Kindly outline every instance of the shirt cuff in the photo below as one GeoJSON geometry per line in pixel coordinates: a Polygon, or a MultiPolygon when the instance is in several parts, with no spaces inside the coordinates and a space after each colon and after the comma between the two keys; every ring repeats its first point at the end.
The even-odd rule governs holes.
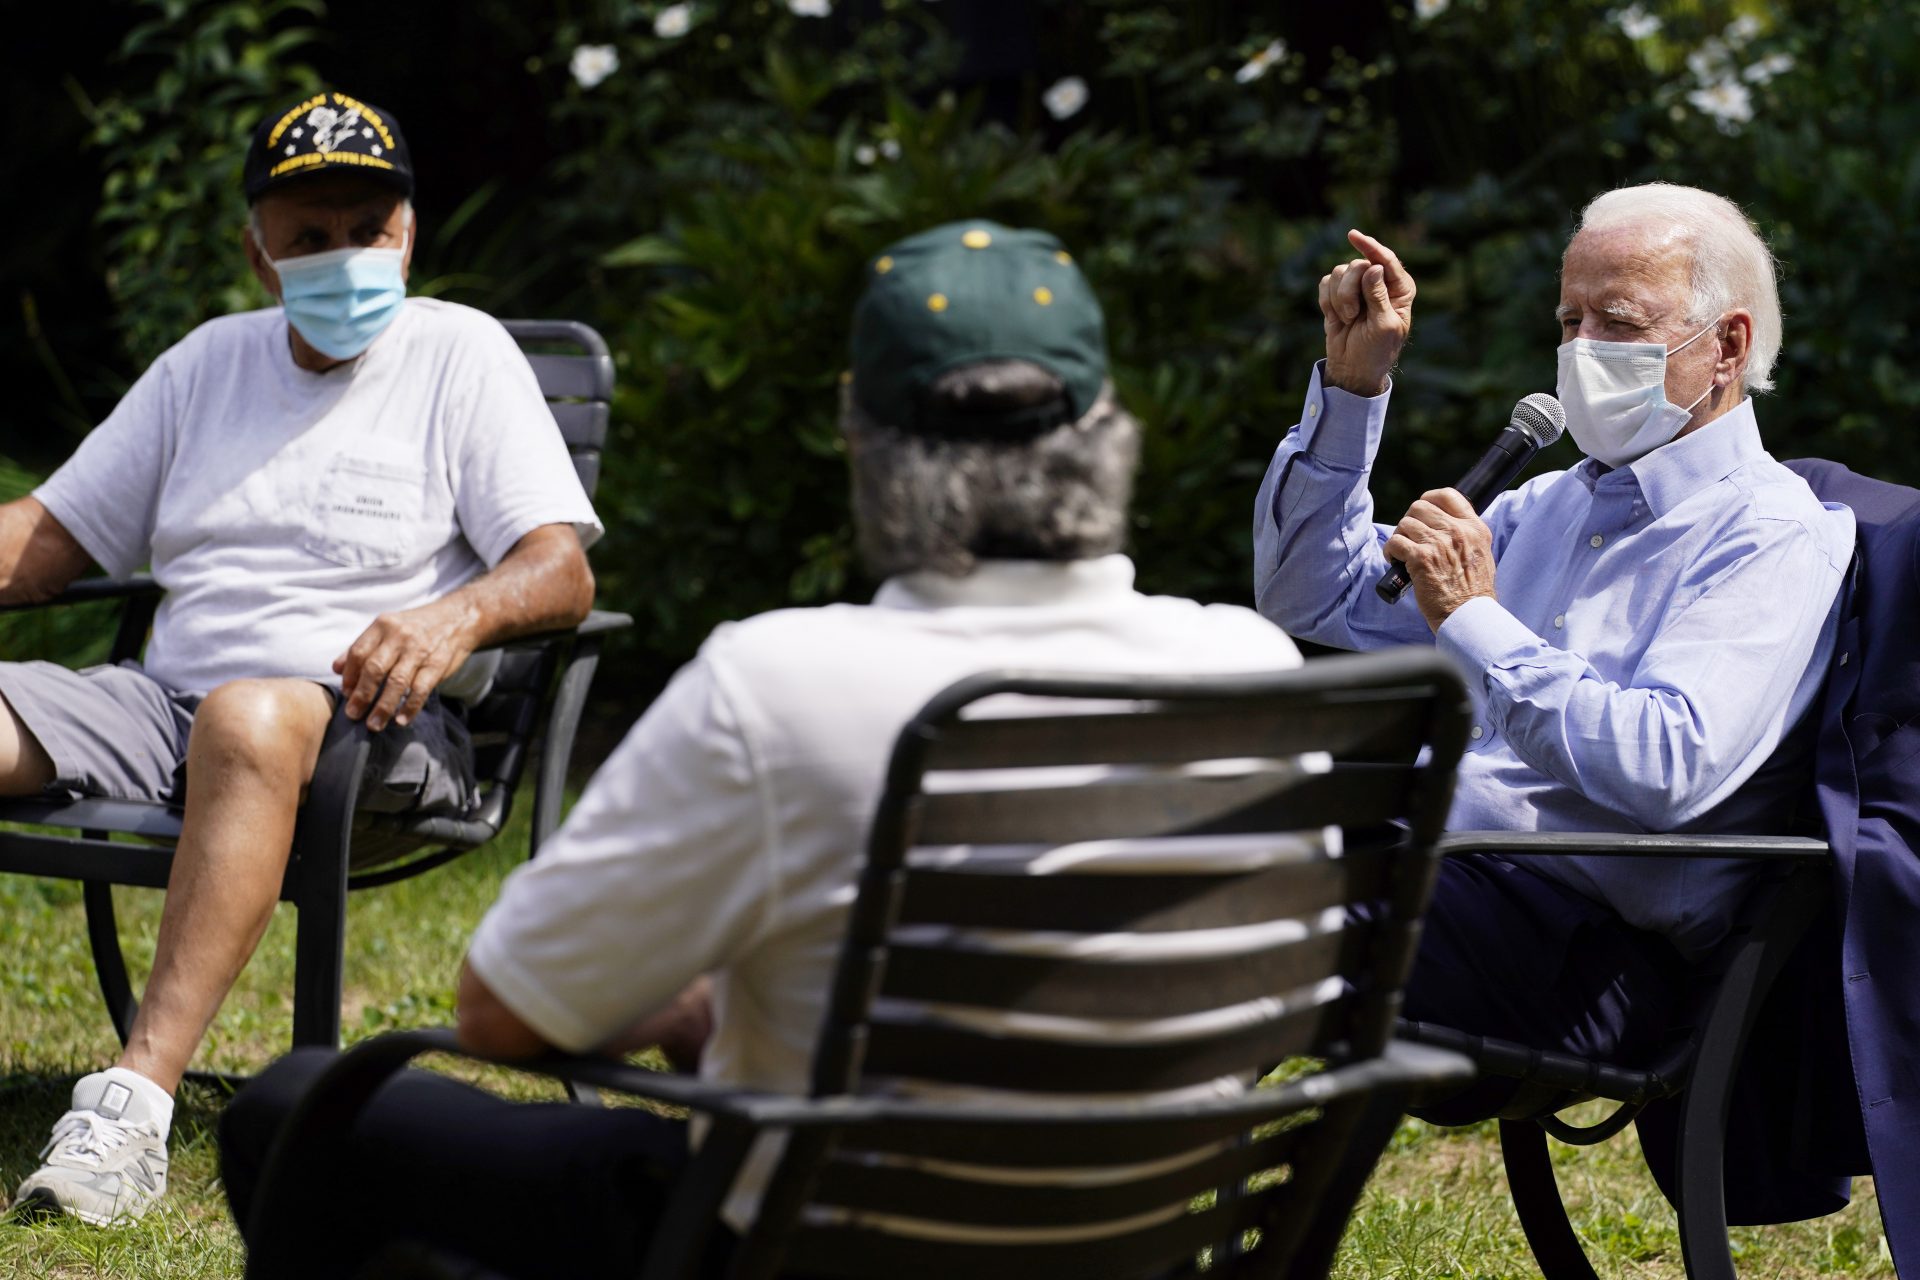
{"type": "Polygon", "coordinates": [[[1324,384],[1324,359],[1315,364],[1300,420],[1303,444],[1313,458],[1333,468],[1352,471],[1369,470],[1382,437],[1392,383],[1378,396],[1364,397],[1324,384]]]}
{"type": "Polygon", "coordinates": [[[1454,657],[1482,683],[1492,668],[1522,650],[1539,646],[1543,641],[1494,598],[1476,597],[1457,608],[1441,625],[1435,635],[1438,648],[1454,657]]]}

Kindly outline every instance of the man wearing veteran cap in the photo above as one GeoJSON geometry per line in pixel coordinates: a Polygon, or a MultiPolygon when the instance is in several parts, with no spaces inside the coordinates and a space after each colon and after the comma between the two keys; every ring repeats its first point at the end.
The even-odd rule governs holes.
{"type": "Polygon", "coordinates": [[[215,1012],[264,931],[279,894],[298,805],[330,723],[363,720],[392,771],[383,790],[407,783],[427,810],[463,810],[473,787],[464,729],[440,700],[477,696],[491,672],[475,651],[518,634],[575,623],[588,610],[593,586],[582,546],[601,531],[524,358],[497,321],[461,306],[405,296],[414,232],[411,156],[393,117],[341,93],[327,91],[266,116],[245,159],[246,259],[280,307],[210,320],[160,357],[64,466],[30,497],[0,507],[0,603],[49,597],[94,563],[119,576],[147,565],[166,592],[143,663],[74,672],[48,663],[0,663],[0,795],[98,795],[185,807],[150,979],[126,1048],[114,1067],[82,1078],[20,1200],[97,1223],[138,1216],[164,1191],[172,1094],[215,1012]]]}
{"type": "MultiPolygon", "coordinates": [[[[538,861],[515,872],[475,936],[460,983],[459,1032],[471,1048],[507,1056],[655,1043],[658,1014],[705,973],[713,975],[713,1025],[700,1068],[710,1081],[803,1094],[866,835],[896,733],[933,694],[964,676],[993,667],[1120,672],[1241,672],[1297,666],[1293,643],[1250,610],[1136,593],[1123,547],[1140,427],[1112,396],[1100,307],[1071,257],[1050,234],[968,221],[939,227],[894,244],[869,264],[841,407],[861,554],[882,584],[871,605],[780,610],[718,628],[607,762],[538,861]]],[[[361,1123],[381,1158],[357,1160],[355,1180],[327,1180],[354,1200],[340,1254],[320,1264],[344,1275],[392,1234],[416,1234],[506,1274],[615,1274],[635,1270],[686,1137],[684,1124],[633,1109],[548,1108],[544,1119],[426,1073],[407,1073],[377,1098],[361,1123]],[[474,1218],[504,1167],[533,1188],[546,1178],[571,1207],[569,1232],[529,1232],[520,1220],[474,1218]]],[[[222,1123],[223,1177],[241,1224],[273,1132],[327,1054],[299,1051],[240,1094],[222,1123]]],[[[738,1228],[750,1221],[773,1153],[759,1151],[734,1186],[727,1217],[738,1228]]]]}

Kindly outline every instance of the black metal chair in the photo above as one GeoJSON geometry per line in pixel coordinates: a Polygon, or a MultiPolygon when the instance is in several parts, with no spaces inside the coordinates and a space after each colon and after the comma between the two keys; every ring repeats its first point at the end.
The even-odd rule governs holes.
{"type": "Polygon", "coordinates": [[[1520,1090],[1499,1114],[1499,1135],[1509,1189],[1524,1232],[1546,1280],[1597,1280],[1567,1213],[1552,1167],[1547,1138],[1578,1146],[1597,1145],[1620,1133],[1655,1099],[1677,1099],[1680,1118],[1672,1177],[1684,1264],[1690,1280],[1734,1280],[1736,1273],[1729,1245],[1724,1176],[1727,1128],[1735,1074],[1766,997],[1829,897],[1829,847],[1819,839],[1785,836],[1584,835],[1508,832],[1465,832],[1442,837],[1446,855],[1486,852],[1513,858],[1577,855],[1633,857],[1729,857],[1760,860],[1766,867],[1745,902],[1727,939],[1690,974],[1691,985],[1664,1050],[1640,1067],[1599,1062],[1427,1023],[1400,1021],[1397,1033],[1408,1040],[1465,1054],[1482,1073],[1522,1081],[1520,1090]],[[1592,1125],[1575,1126],[1557,1113],[1595,1098],[1621,1104],[1592,1125]]]}
{"type": "MultiPolygon", "coordinates": [[[[298,821],[282,895],[298,912],[293,1044],[336,1045],[339,1040],[347,891],[406,879],[483,845],[504,827],[530,760],[537,753],[530,856],[558,824],[572,746],[605,635],[632,624],[625,615],[595,611],[577,629],[508,643],[489,693],[467,711],[480,787],[475,809],[461,817],[411,817],[357,811],[369,743],[365,729],[329,735],[298,821]]],[[[0,872],[82,881],[89,939],[102,994],[123,1044],[138,1008],[120,944],[111,890],[115,884],[165,888],[182,819],[177,808],[112,800],[86,799],[70,802],[0,801],[0,823],[56,828],[61,834],[0,828],[0,872]]],[[[579,322],[520,320],[504,322],[527,354],[588,493],[597,483],[613,385],[613,362],[600,335],[579,322]]],[[[82,581],[47,604],[123,600],[110,661],[136,658],[144,645],[162,591],[150,578],[82,581]]]]}
{"type": "MultiPolygon", "coordinates": [[[[528,1069],[698,1110],[713,1124],[670,1205],[643,1274],[656,1280],[697,1274],[723,1199],[757,1135],[783,1132],[786,1151],[726,1274],[892,1278],[1189,1276],[1210,1249],[1210,1276],[1324,1276],[1354,1202],[1413,1089],[1466,1079],[1463,1059],[1390,1040],[1390,1028],[1432,881],[1434,852],[1467,722],[1463,688],[1451,665],[1427,650],[1313,663],[1306,671],[1238,678],[1133,678],[992,673],[963,681],[936,697],[899,735],[861,872],[806,1098],[746,1093],[594,1059],[553,1059],[528,1069]],[[1281,1084],[1207,1097],[1209,1082],[1257,1080],[1275,1063],[1305,1055],[1324,1067],[1281,1084]],[[1299,758],[1328,750],[1340,764],[1316,771],[1299,758]]],[[[421,1030],[369,1040],[335,1062],[283,1131],[256,1196],[249,1276],[309,1274],[329,1228],[328,1151],[378,1084],[420,1052],[454,1050],[451,1032],[421,1030]]]]}
{"type": "MultiPolygon", "coordinates": [[[[1729,1243],[1724,1171],[1729,1109],[1738,1068],[1770,992],[1790,963],[1838,966],[1838,955],[1795,955],[1803,939],[1831,902],[1835,872],[1825,840],[1789,836],[1577,835],[1525,833],[1456,833],[1442,839],[1444,853],[1495,852],[1511,857],[1589,856],[1734,857],[1759,860],[1768,866],[1742,906],[1734,929],[1715,954],[1698,966],[1668,1046],[1649,1063],[1636,1066],[1588,1061],[1426,1024],[1401,1024],[1403,1037],[1467,1054],[1482,1072],[1526,1082],[1499,1119],[1503,1158],[1515,1206],[1530,1245],[1547,1280],[1594,1280],[1596,1274],[1565,1211],[1549,1160],[1547,1137],[1575,1145],[1595,1145],[1619,1133],[1656,1099],[1676,1100],[1679,1130],[1666,1183],[1675,1201],[1686,1273],[1693,1280],[1732,1280],[1737,1274],[1729,1243]],[[1591,1098],[1621,1103],[1608,1118],[1583,1128],[1567,1124],[1556,1113],[1591,1098]]],[[[1876,571],[1892,579],[1911,571],[1913,490],[1883,484],[1877,504],[1857,505],[1861,478],[1818,459],[1788,463],[1823,498],[1856,503],[1859,536],[1849,584],[1843,595],[1831,686],[1846,688],[1836,673],[1863,654],[1853,582],[1876,571]],[[1870,552],[1881,547],[1896,564],[1876,565],[1870,552]]],[[[1810,788],[1811,777],[1836,767],[1851,774],[1851,754],[1827,762],[1824,752],[1852,750],[1844,734],[1833,744],[1822,734],[1813,760],[1798,759],[1797,772],[1776,773],[1781,785],[1810,788]]],[[[1813,712],[1822,723],[1852,720],[1854,704],[1836,705],[1832,687],[1813,712]]]]}

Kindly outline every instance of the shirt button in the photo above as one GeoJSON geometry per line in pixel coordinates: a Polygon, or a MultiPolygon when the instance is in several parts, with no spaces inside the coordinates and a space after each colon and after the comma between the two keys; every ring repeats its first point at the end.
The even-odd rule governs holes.
{"type": "Polygon", "coordinates": [[[1469,732],[1472,739],[1477,740],[1481,739],[1484,735],[1484,729],[1478,725],[1474,725],[1469,732]]]}
{"type": "Polygon", "coordinates": [[[1319,410],[1319,405],[1316,403],[1310,403],[1307,408],[1307,413],[1309,417],[1317,417],[1319,410]]]}
{"type": "Polygon", "coordinates": [[[1604,542],[1603,536],[1596,534],[1590,538],[1590,546],[1594,548],[1600,548],[1604,542]]]}
{"type": "Polygon", "coordinates": [[[1552,625],[1557,629],[1564,627],[1565,619],[1564,614],[1554,616],[1552,625]]]}

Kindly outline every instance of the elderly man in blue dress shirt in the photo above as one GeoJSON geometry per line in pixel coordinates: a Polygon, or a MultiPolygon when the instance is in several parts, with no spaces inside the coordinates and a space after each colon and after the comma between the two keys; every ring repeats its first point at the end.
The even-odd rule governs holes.
{"type": "MultiPolygon", "coordinates": [[[[1320,281],[1327,359],[1313,371],[1300,424],[1278,446],[1254,513],[1259,610],[1294,635],[1350,650],[1433,642],[1469,672],[1477,711],[1450,818],[1451,828],[1586,831],[1782,831],[1804,786],[1782,786],[1834,642],[1834,602],[1854,545],[1851,513],[1826,507],[1764,449],[1751,395],[1769,390],[1782,330],[1772,256],[1753,225],[1731,201],[1697,188],[1652,184],[1608,192],[1589,204],[1563,258],[1557,383],[1570,435],[1586,457],[1573,468],[1536,477],[1477,512],[1452,488],[1426,492],[1396,526],[1376,524],[1367,479],[1385,430],[1393,364],[1411,328],[1415,281],[1388,247],[1355,230],[1357,257],[1320,281]],[[1373,591],[1389,557],[1406,563],[1413,589],[1391,606],[1373,591]]],[[[1579,1053],[1631,1061],[1657,1044],[1682,966],[1725,936],[1748,868],[1734,861],[1561,858],[1520,863],[1482,855],[1446,864],[1406,1005],[1408,1016],[1579,1053]]]]}

